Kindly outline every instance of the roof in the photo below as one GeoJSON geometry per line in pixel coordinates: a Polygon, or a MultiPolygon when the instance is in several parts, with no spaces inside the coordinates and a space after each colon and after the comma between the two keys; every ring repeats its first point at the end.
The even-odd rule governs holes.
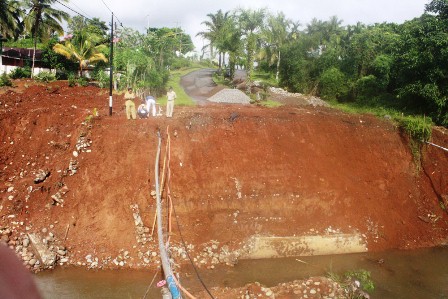
{"type": "MultiPolygon", "coordinates": [[[[2,56],[5,57],[15,59],[32,59],[33,55],[33,49],[31,48],[19,48],[3,47],[3,51],[2,56]]],[[[36,49],[35,60],[40,60],[42,57],[42,50],[36,49]]]]}

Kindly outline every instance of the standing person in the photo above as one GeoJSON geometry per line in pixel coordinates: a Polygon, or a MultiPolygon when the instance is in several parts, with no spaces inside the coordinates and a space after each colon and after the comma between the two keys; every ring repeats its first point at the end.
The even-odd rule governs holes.
{"type": "Polygon", "coordinates": [[[148,113],[148,117],[150,112],[152,113],[152,116],[156,116],[156,102],[154,97],[150,95],[146,96],[146,109],[148,113]]]}
{"type": "Polygon", "coordinates": [[[174,106],[174,101],[177,97],[176,93],[174,92],[172,87],[170,87],[168,92],[167,93],[167,101],[166,116],[168,117],[172,117],[174,106]]]}
{"type": "Polygon", "coordinates": [[[136,110],[134,101],[135,95],[132,91],[132,88],[129,87],[127,91],[124,96],[126,109],[126,115],[128,120],[132,118],[132,119],[136,119],[136,110]]]}

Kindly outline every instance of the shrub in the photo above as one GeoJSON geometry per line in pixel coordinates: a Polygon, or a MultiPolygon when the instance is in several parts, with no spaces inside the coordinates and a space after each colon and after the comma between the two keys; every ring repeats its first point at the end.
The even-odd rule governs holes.
{"type": "Polygon", "coordinates": [[[12,86],[12,82],[9,77],[9,76],[5,74],[7,73],[3,73],[0,77],[0,87],[3,86],[12,86]]]}
{"type": "Polygon", "coordinates": [[[383,91],[376,76],[372,75],[368,75],[363,77],[356,81],[355,87],[356,99],[360,101],[368,101],[375,97],[383,91]]]}
{"type": "Polygon", "coordinates": [[[333,100],[346,98],[348,94],[349,90],[345,76],[338,68],[333,67],[328,69],[322,73],[320,77],[319,86],[319,93],[322,98],[326,100],[333,100]]]}
{"type": "Polygon", "coordinates": [[[38,74],[39,75],[34,76],[34,79],[41,82],[45,82],[46,83],[51,82],[56,80],[55,74],[54,74],[50,72],[43,71],[38,74]]]}
{"type": "Polygon", "coordinates": [[[401,128],[403,128],[410,136],[412,138],[420,142],[428,141],[430,139],[432,131],[432,120],[427,117],[414,117],[409,116],[405,117],[400,117],[396,118],[401,128]]]}
{"type": "Polygon", "coordinates": [[[98,85],[100,88],[104,88],[107,87],[110,82],[110,78],[103,70],[99,70],[95,72],[94,72],[93,76],[94,80],[96,80],[98,85]]]}
{"type": "Polygon", "coordinates": [[[177,57],[179,58],[174,59],[171,65],[171,68],[174,69],[179,69],[185,67],[190,67],[191,65],[191,61],[189,59],[181,57],[177,57]]]}
{"type": "Polygon", "coordinates": [[[26,78],[30,78],[31,76],[31,68],[28,66],[24,66],[26,67],[20,67],[16,68],[11,72],[9,76],[13,79],[26,78]]]}
{"type": "Polygon", "coordinates": [[[366,292],[370,293],[374,291],[374,283],[372,279],[369,271],[363,269],[359,269],[361,270],[348,271],[344,273],[343,278],[335,273],[331,272],[327,273],[327,277],[340,284],[344,289],[347,296],[343,298],[357,299],[366,298],[371,298],[366,292]]]}
{"type": "Polygon", "coordinates": [[[87,78],[83,77],[81,77],[77,79],[77,83],[79,86],[83,86],[84,87],[88,86],[89,82],[87,78]]]}
{"type": "Polygon", "coordinates": [[[68,86],[70,87],[74,87],[76,84],[76,78],[74,74],[72,73],[71,72],[68,76],[68,86]]]}

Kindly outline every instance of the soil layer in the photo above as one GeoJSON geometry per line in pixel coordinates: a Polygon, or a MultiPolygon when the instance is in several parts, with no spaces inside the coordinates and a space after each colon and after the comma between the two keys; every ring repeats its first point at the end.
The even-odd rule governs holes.
{"type": "MultiPolygon", "coordinates": [[[[440,206],[448,197],[448,153],[438,148],[427,145],[422,146],[420,159],[413,155],[408,138],[391,121],[368,115],[350,115],[328,108],[293,105],[271,108],[235,105],[203,105],[192,107],[175,107],[174,118],[157,117],[146,119],[126,120],[123,95],[115,95],[113,116],[108,116],[108,92],[95,87],[68,87],[67,82],[55,82],[48,85],[36,85],[26,81],[18,81],[15,88],[2,88],[0,92],[0,228],[13,230],[7,242],[14,245],[25,233],[42,233],[43,228],[50,230],[61,246],[67,249],[70,265],[93,265],[86,256],[95,257],[109,267],[120,266],[110,261],[119,256],[126,260],[126,267],[136,268],[145,266],[142,253],[156,251],[156,234],[152,241],[138,243],[139,234],[151,239],[152,235],[148,229],[139,232],[133,215],[137,203],[144,226],[152,230],[156,203],[149,193],[154,189],[154,169],[159,129],[163,138],[161,163],[166,155],[167,131],[170,136],[170,172],[169,187],[177,217],[172,217],[171,242],[181,247],[181,236],[191,247],[193,256],[199,256],[204,247],[214,243],[231,251],[241,250],[252,236],[292,236],[339,233],[362,233],[369,251],[392,249],[409,249],[439,245],[447,243],[448,215],[440,206]],[[38,183],[34,181],[40,169],[47,173],[45,180],[38,183]]],[[[434,128],[433,143],[448,146],[448,134],[444,128],[434,128]]]]}

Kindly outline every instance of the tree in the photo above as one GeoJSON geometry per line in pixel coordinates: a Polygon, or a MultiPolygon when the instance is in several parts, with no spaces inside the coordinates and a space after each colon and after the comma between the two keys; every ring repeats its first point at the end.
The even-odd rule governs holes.
{"type": "Polygon", "coordinates": [[[243,50],[243,44],[241,41],[242,32],[241,32],[236,21],[236,17],[233,15],[226,19],[225,27],[223,31],[223,37],[222,48],[223,52],[227,52],[229,55],[229,64],[230,78],[233,79],[235,72],[235,68],[237,60],[240,57],[243,50]]]}
{"type": "Polygon", "coordinates": [[[4,37],[8,38],[15,37],[17,32],[20,28],[21,23],[19,22],[21,17],[23,16],[23,12],[20,8],[21,4],[19,1],[9,0],[2,0],[0,3],[0,32],[4,37]]]}
{"type": "Polygon", "coordinates": [[[106,43],[109,39],[108,28],[105,22],[97,18],[87,19],[82,16],[75,16],[70,18],[68,22],[68,33],[75,35],[79,32],[83,31],[91,33],[101,37],[101,43],[106,43]]]}
{"type": "Polygon", "coordinates": [[[85,68],[90,64],[96,63],[100,61],[107,62],[108,60],[102,52],[106,50],[107,46],[104,44],[96,44],[101,37],[91,34],[85,32],[81,38],[75,39],[73,44],[70,40],[66,40],[64,44],[59,43],[53,46],[53,50],[57,53],[62,55],[68,59],[75,60],[79,65],[80,75],[82,78],[82,73],[84,68],[85,68]]]}
{"type": "MultiPolygon", "coordinates": [[[[48,40],[54,32],[61,34],[63,33],[63,29],[61,23],[64,20],[68,20],[69,15],[65,12],[55,9],[51,7],[57,0],[26,0],[25,5],[30,9],[24,20],[25,28],[31,32],[34,41],[32,69],[31,76],[33,76],[34,68],[37,39],[40,38],[44,40],[48,40]]],[[[67,0],[63,0],[61,1],[67,2],[67,0]]]]}
{"type": "Polygon", "coordinates": [[[409,21],[401,25],[399,29],[401,33],[399,41],[396,46],[393,54],[395,61],[393,74],[398,98],[405,107],[410,110],[417,113],[429,115],[439,124],[446,126],[448,125],[448,79],[448,33],[446,29],[445,22],[438,17],[424,13],[420,18],[409,21]]]}
{"type": "Polygon", "coordinates": [[[289,28],[292,22],[286,18],[283,13],[278,13],[276,16],[272,15],[268,15],[267,23],[263,31],[263,36],[266,42],[266,46],[269,50],[268,53],[270,54],[268,58],[270,64],[276,63],[276,79],[278,83],[279,77],[279,71],[281,59],[281,49],[283,45],[286,41],[288,37],[289,33],[289,28]]]}
{"type": "Polygon", "coordinates": [[[254,65],[254,59],[256,47],[257,40],[260,32],[264,25],[264,21],[266,14],[266,9],[250,10],[252,9],[240,9],[238,15],[239,23],[244,34],[246,39],[246,63],[247,83],[246,81],[247,89],[247,93],[249,94],[251,89],[252,73],[254,65]]]}
{"type": "Polygon", "coordinates": [[[446,20],[448,19],[448,0],[432,0],[431,2],[425,5],[425,11],[427,12],[431,12],[439,16],[441,19],[446,20]]]}
{"type": "Polygon", "coordinates": [[[199,32],[196,36],[201,36],[209,41],[210,50],[211,54],[211,58],[213,58],[213,48],[216,47],[219,53],[219,57],[218,62],[220,70],[222,66],[222,56],[226,35],[227,23],[229,19],[229,12],[223,12],[220,8],[215,15],[211,13],[206,16],[210,18],[210,21],[205,21],[201,23],[207,27],[207,31],[203,31],[199,32]]]}

